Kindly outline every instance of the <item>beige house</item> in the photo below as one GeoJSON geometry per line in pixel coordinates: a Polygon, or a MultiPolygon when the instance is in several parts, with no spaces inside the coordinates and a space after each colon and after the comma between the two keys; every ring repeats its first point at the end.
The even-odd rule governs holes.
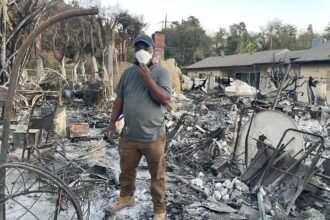
{"type": "Polygon", "coordinates": [[[330,42],[326,42],[316,47],[307,50],[291,51],[287,49],[282,49],[234,55],[214,57],[210,57],[200,61],[185,68],[184,71],[189,77],[196,78],[208,78],[208,88],[210,89],[214,88],[217,84],[216,82],[218,77],[230,77],[244,81],[262,91],[268,88],[276,78],[279,73],[284,73],[288,67],[288,65],[291,61],[291,66],[288,83],[293,82],[292,79],[297,79],[290,87],[297,86],[296,92],[298,101],[308,102],[308,97],[307,93],[308,87],[308,81],[310,76],[318,81],[317,86],[311,89],[316,93],[318,93],[324,89],[329,102],[330,100],[330,85],[326,86],[330,83],[330,42]]]}

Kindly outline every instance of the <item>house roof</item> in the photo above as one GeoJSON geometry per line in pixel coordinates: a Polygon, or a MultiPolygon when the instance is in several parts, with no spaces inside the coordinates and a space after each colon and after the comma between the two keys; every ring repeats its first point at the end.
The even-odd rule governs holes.
{"type": "MultiPolygon", "coordinates": [[[[294,62],[306,62],[325,61],[329,61],[330,63],[330,41],[329,41],[325,43],[324,43],[317,47],[312,48],[308,50],[304,50],[304,52],[300,54],[300,57],[294,62]]],[[[291,52],[296,52],[294,51],[293,51],[291,52]]]]}
{"type": "Polygon", "coordinates": [[[288,62],[291,60],[295,60],[295,62],[305,62],[326,61],[330,61],[330,41],[325,43],[324,43],[317,47],[305,50],[290,51],[287,49],[283,49],[266,51],[233,55],[225,56],[210,57],[202,60],[187,67],[185,69],[194,69],[215,68],[222,67],[245,66],[250,66],[258,64],[266,64],[276,62],[288,62]]]}
{"type": "Polygon", "coordinates": [[[260,64],[271,63],[274,61],[278,61],[279,58],[282,59],[285,57],[286,52],[290,51],[286,49],[280,49],[278,50],[263,51],[261,52],[249,53],[233,55],[223,56],[211,57],[204,59],[185,68],[185,69],[206,68],[224,67],[237,66],[248,66],[256,64],[260,64]]]}

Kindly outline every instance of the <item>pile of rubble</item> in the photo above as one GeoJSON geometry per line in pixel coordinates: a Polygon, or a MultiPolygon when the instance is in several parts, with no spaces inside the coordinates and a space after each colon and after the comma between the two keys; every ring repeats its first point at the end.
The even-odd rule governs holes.
{"type": "MultiPolygon", "coordinates": [[[[266,123],[258,136],[252,137],[253,132],[258,129],[252,119],[259,120],[258,116],[268,111],[258,106],[251,106],[251,100],[226,96],[222,93],[218,92],[211,94],[190,91],[185,98],[182,94],[177,96],[179,105],[175,111],[167,117],[169,130],[167,151],[168,171],[174,181],[178,181],[186,186],[181,187],[175,186],[170,187],[169,201],[171,201],[173,219],[180,214],[183,219],[210,219],[214,218],[229,219],[285,219],[290,218],[309,219],[305,216],[317,215],[316,219],[326,219],[329,215],[329,188],[326,183],[330,178],[322,174],[323,170],[322,162],[329,160],[328,143],[327,133],[325,127],[321,125],[320,118],[313,119],[301,113],[292,115],[296,122],[292,119],[284,117],[284,121],[301,125],[303,131],[296,129],[298,134],[292,134],[298,126],[292,128],[290,135],[291,141],[284,137],[280,140],[285,130],[279,136],[273,131],[276,141],[266,140],[271,138],[267,132],[266,123]],[[250,137],[244,139],[250,139],[250,146],[253,138],[256,151],[254,155],[250,155],[248,163],[243,160],[245,152],[239,150],[240,141],[238,136],[244,136],[244,128],[251,126],[250,137]],[[303,141],[302,146],[295,146],[295,150],[292,150],[290,145],[292,141],[299,143],[303,141]],[[305,196],[314,198],[303,202],[300,199],[305,196]],[[297,149],[302,149],[298,154],[297,149]],[[295,151],[296,155],[291,156],[295,151]]],[[[281,115],[275,123],[281,123],[281,115]]],[[[273,124],[273,128],[280,127],[273,124]]]]}

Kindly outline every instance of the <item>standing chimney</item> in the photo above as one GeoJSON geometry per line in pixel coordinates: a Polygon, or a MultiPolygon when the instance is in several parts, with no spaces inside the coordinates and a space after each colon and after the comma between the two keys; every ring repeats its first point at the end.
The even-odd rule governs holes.
{"type": "Polygon", "coordinates": [[[155,43],[154,56],[154,60],[158,63],[160,63],[160,61],[164,60],[164,55],[165,39],[165,35],[160,32],[155,32],[152,36],[153,39],[155,43]]]}

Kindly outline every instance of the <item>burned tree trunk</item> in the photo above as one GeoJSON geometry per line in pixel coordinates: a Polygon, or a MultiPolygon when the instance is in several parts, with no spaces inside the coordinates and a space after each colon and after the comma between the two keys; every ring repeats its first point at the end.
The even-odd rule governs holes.
{"type": "Polygon", "coordinates": [[[77,70],[79,65],[79,61],[77,62],[75,62],[73,69],[73,81],[77,82],[78,81],[78,77],[77,70]]]}
{"type": "Polygon", "coordinates": [[[55,28],[55,32],[52,38],[52,48],[54,56],[58,63],[59,67],[60,68],[62,77],[65,79],[67,78],[66,70],[65,65],[65,55],[67,52],[70,39],[70,36],[67,30],[67,23],[62,23],[57,26],[57,28],[55,28]]]}
{"type": "Polygon", "coordinates": [[[43,66],[43,62],[41,54],[41,49],[42,51],[41,44],[41,35],[37,36],[39,37],[36,37],[35,43],[36,47],[37,65],[37,76],[40,77],[43,75],[44,70],[43,66]]]}
{"type": "Polygon", "coordinates": [[[67,77],[65,65],[65,56],[63,56],[60,62],[60,67],[62,76],[65,80],[67,77]]]}
{"type": "Polygon", "coordinates": [[[98,72],[99,72],[96,59],[95,54],[94,36],[95,29],[93,28],[95,28],[95,24],[92,18],[91,24],[92,22],[92,27],[90,32],[91,48],[91,52],[92,64],[94,76],[96,79],[100,79],[99,78],[98,72]]]}
{"type": "Polygon", "coordinates": [[[82,78],[83,76],[84,81],[87,81],[86,72],[85,68],[85,64],[86,62],[84,58],[82,58],[81,64],[80,69],[81,67],[82,78]]]}
{"type": "Polygon", "coordinates": [[[6,63],[6,48],[7,24],[8,17],[7,10],[7,5],[8,1],[6,0],[1,0],[1,15],[2,19],[1,24],[2,22],[1,29],[1,51],[0,58],[1,72],[2,74],[0,75],[7,73],[6,68],[7,70],[6,63]]]}

